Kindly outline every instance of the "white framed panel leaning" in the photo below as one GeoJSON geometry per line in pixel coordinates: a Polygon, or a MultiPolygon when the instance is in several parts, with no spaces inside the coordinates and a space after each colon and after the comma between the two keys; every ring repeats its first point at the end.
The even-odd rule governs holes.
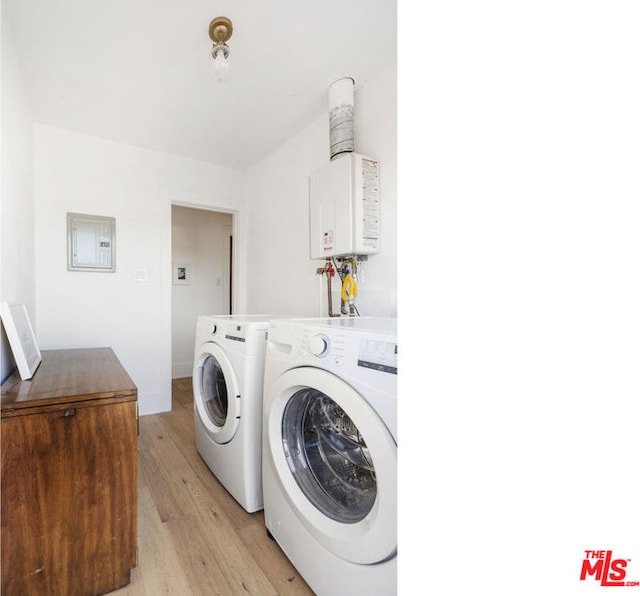
{"type": "Polygon", "coordinates": [[[9,304],[4,302],[0,304],[0,314],[18,370],[22,380],[26,380],[32,378],[42,360],[41,354],[24,304],[9,304]]]}

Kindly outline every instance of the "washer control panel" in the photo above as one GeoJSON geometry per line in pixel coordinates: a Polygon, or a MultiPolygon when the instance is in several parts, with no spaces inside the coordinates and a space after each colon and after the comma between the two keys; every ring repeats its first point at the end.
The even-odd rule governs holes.
{"type": "Polygon", "coordinates": [[[323,333],[316,330],[305,330],[298,352],[300,356],[314,360],[322,359],[327,365],[341,367],[347,358],[350,364],[361,368],[365,368],[391,374],[397,375],[397,343],[393,341],[387,341],[383,339],[360,338],[355,342],[349,342],[349,349],[347,354],[345,333],[323,333]]]}
{"type": "Polygon", "coordinates": [[[329,353],[330,345],[330,341],[328,336],[324,334],[317,334],[310,337],[308,341],[308,347],[311,354],[318,357],[325,357],[329,353]]]}
{"type": "Polygon", "coordinates": [[[357,363],[359,367],[367,368],[383,372],[397,375],[397,343],[379,340],[367,339],[362,339],[359,344],[358,359],[357,363]]]}
{"type": "Polygon", "coordinates": [[[327,364],[331,363],[337,366],[341,366],[344,358],[345,342],[344,334],[338,333],[323,333],[316,330],[305,330],[302,337],[301,348],[299,352],[301,356],[310,356],[314,359],[323,359],[327,364]]]}

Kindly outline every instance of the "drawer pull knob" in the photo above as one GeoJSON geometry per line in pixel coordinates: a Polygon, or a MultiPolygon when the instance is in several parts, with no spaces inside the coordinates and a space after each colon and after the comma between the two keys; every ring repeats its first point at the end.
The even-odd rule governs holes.
{"type": "Polygon", "coordinates": [[[69,408],[71,409],[67,409],[62,412],[61,417],[66,417],[64,418],[75,416],[76,412],[76,409],[74,408],[69,408]]]}

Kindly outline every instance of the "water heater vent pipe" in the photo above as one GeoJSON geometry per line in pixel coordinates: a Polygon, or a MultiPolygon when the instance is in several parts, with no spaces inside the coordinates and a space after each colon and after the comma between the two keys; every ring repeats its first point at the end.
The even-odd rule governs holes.
{"type": "Polygon", "coordinates": [[[329,109],[330,131],[330,156],[331,160],[343,153],[352,152],[355,150],[354,145],[354,80],[350,77],[344,77],[333,82],[329,88],[329,109]]]}

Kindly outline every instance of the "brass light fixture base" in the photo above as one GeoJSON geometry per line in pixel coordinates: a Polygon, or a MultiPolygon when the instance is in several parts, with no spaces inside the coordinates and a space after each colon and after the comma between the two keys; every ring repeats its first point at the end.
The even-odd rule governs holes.
{"type": "Polygon", "coordinates": [[[209,35],[213,42],[217,44],[222,44],[229,40],[233,32],[233,28],[231,20],[225,17],[217,17],[211,21],[209,28],[209,35]]]}

